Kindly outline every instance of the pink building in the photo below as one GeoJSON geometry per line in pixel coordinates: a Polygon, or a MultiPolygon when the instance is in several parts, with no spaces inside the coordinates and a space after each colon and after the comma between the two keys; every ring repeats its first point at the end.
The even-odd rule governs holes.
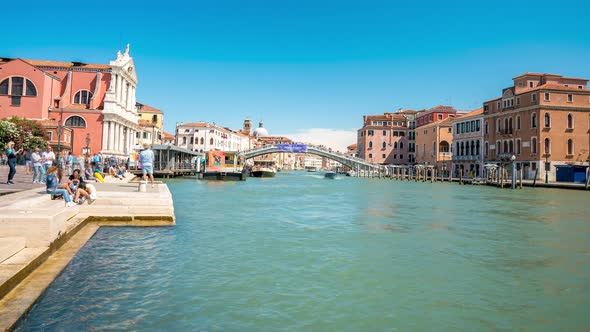
{"type": "Polygon", "coordinates": [[[416,123],[416,128],[425,125],[435,122],[443,120],[449,117],[455,117],[457,113],[457,110],[450,106],[444,106],[440,105],[435,107],[428,110],[424,110],[420,112],[417,116],[415,121],[416,123]]]}
{"type": "Polygon", "coordinates": [[[382,115],[375,115],[363,116],[363,127],[358,130],[357,143],[358,157],[374,163],[387,164],[405,164],[409,163],[408,150],[409,145],[408,136],[408,120],[404,115],[396,113],[386,113],[382,115]]]}
{"type": "Polygon", "coordinates": [[[128,45],[124,53],[118,52],[116,59],[108,64],[88,64],[80,62],[65,62],[4,58],[0,58],[0,118],[15,116],[41,120],[53,120],[71,130],[71,149],[76,155],[85,152],[87,136],[90,140],[90,154],[100,151],[104,154],[125,157],[129,155],[138,126],[138,118],[135,106],[135,90],[138,82],[128,45]]]}

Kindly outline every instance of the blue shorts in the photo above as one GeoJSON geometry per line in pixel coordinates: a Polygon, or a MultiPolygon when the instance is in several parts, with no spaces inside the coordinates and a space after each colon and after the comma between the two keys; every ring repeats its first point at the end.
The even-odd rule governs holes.
{"type": "Polygon", "coordinates": [[[153,175],[153,166],[142,166],[142,169],[143,175],[149,174],[147,175],[153,175]]]}

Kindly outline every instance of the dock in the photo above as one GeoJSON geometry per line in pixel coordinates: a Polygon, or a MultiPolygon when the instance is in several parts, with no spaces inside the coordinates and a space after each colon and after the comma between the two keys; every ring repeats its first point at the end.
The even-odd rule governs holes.
{"type": "Polygon", "coordinates": [[[92,205],[86,204],[66,208],[63,200],[51,200],[44,188],[35,188],[11,194],[0,196],[0,208],[2,212],[0,219],[0,331],[11,330],[23,315],[27,313],[36,300],[67,265],[77,252],[94,234],[101,226],[175,226],[175,220],[172,196],[166,185],[159,183],[152,188],[148,183],[146,192],[138,192],[138,182],[123,183],[95,183],[98,194],[96,200],[92,205]]]}

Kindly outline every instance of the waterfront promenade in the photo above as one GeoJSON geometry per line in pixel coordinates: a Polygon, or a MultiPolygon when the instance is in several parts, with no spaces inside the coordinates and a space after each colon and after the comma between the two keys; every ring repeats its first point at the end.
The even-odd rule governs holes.
{"type": "Polygon", "coordinates": [[[146,192],[138,192],[138,182],[121,183],[118,179],[116,183],[95,183],[99,196],[92,205],[85,204],[74,207],[66,208],[63,200],[51,200],[49,195],[44,192],[44,187],[38,187],[0,196],[0,208],[3,212],[0,218],[0,331],[8,329],[24,314],[85,243],[102,226],[170,226],[176,224],[171,193],[165,184],[157,184],[153,189],[148,184],[146,192]]]}

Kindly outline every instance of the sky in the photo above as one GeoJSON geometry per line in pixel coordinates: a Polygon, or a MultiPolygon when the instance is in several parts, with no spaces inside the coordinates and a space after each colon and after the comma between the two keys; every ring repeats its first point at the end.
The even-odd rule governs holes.
{"type": "Polygon", "coordinates": [[[356,130],[362,127],[362,116],[404,109],[425,109],[440,105],[449,105],[461,110],[472,110],[482,106],[482,102],[500,95],[501,89],[512,84],[512,78],[526,72],[545,72],[590,79],[590,1],[574,0],[565,2],[538,0],[534,1],[323,1],[319,0],[173,1],[152,3],[148,1],[115,1],[75,2],[67,0],[52,4],[50,10],[44,10],[45,2],[27,1],[17,5],[15,1],[3,6],[3,12],[26,13],[25,19],[20,15],[2,15],[3,27],[13,27],[0,40],[0,56],[62,61],[80,61],[88,63],[108,63],[129,42],[138,77],[137,100],[165,111],[165,130],[173,133],[176,122],[208,121],[234,129],[241,128],[244,118],[250,118],[256,126],[261,119],[271,135],[283,135],[341,149],[356,142],[356,130]]]}

